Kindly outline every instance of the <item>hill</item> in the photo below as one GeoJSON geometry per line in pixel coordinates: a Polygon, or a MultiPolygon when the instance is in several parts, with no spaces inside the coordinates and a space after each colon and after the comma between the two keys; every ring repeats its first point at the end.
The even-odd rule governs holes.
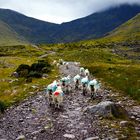
{"type": "Polygon", "coordinates": [[[17,12],[7,9],[0,9],[0,19],[6,23],[12,28],[21,36],[25,37],[26,39],[27,40],[32,43],[37,43],[48,42],[53,39],[50,39],[50,29],[51,27],[51,32],[53,32],[53,27],[57,26],[56,25],[56,24],[46,22],[32,18],[26,16],[17,12]]]}
{"type": "Polygon", "coordinates": [[[60,24],[57,24],[46,22],[32,18],[26,16],[11,10],[5,9],[0,9],[0,19],[5,22],[11,27],[21,36],[22,36],[28,40],[29,42],[38,44],[43,43],[58,43],[71,42],[83,40],[92,39],[101,37],[105,36],[108,32],[110,32],[119,26],[135,16],[140,12],[140,6],[136,5],[122,5],[118,7],[113,7],[109,9],[96,13],[90,15],[86,17],[69,22],[60,24]]]}
{"type": "Polygon", "coordinates": [[[0,46],[11,45],[25,44],[26,41],[15,32],[12,28],[2,21],[0,19],[0,46]]]}
{"type": "Polygon", "coordinates": [[[111,39],[113,41],[120,41],[118,42],[123,41],[139,41],[140,39],[140,21],[139,23],[140,19],[140,13],[138,14],[133,18],[128,21],[114,30],[108,34],[109,35],[104,38],[109,39],[111,39]]]}
{"type": "Polygon", "coordinates": [[[101,12],[95,13],[86,17],[80,19],[67,23],[62,24],[61,27],[61,31],[63,31],[64,32],[60,32],[59,37],[63,38],[64,42],[69,42],[69,40],[74,41],[84,40],[98,38],[102,37],[107,33],[113,30],[117,27],[124,23],[133,17],[138,13],[140,12],[140,6],[134,5],[122,5],[119,7],[114,7],[107,10],[101,12]],[[72,37],[73,35],[73,39],[72,37]]]}

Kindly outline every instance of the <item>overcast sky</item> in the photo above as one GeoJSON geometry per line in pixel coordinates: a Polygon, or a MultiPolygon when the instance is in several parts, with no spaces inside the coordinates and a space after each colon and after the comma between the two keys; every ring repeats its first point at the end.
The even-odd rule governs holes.
{"type": "Polygon", "coordinates": [[[69,21],[82,17],[86,16],[94,12],[96,12],[107,8],[112,6],[119,5],[124,3],[135,4],[135,3],[140,4],[140,0],[0,0],[0,8],[6,8],[14,10],[24,14],[28,16],[34,17],[39,19],[47,21],[56,23],[60,23],[69,21]]]}

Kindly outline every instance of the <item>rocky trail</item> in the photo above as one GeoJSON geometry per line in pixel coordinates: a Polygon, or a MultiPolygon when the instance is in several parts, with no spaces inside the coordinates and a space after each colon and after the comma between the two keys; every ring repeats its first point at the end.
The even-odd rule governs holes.
{"type": "MultiPolygon", "coordinates": [[[[1,116],[0,121],[0,140],[25,140],[23,139],[32,140],[71,140],[69,139],[78,140],[98,140],[102,139],[106,140],[129,139],[140,139],[140,106],[135,103],[135,101],[131,100],[127,97],[120,97],[120,93],[111,93],[113,91],[102,88],[100,93],[102,98],[92,101],[90,98],[90,93],[85,96],[81,95],[82,90],[75,91],[73,87],[71,94],[65,95],[64,100],[63,106],[60,110],[49,106],[45,98],[45,92],[40,92],[35,96],[27,99],[16,107],[12,107],[7,110],[5,114],[1,116]],[[98,115],[92,115],[85,111],[87,108],[97,104],[102,101],[110,101],[116,102],[124,107],[128,112],[129,119],[126,120],[113,118],[104,118],[98,115]]],[[[75,65],[71,62],[68,70],[64,66],[60,66],[60,71],[62,75],[66,76],[71,73],[71,76],[75,76],[79,71],[79,67],[75,65]]]]}

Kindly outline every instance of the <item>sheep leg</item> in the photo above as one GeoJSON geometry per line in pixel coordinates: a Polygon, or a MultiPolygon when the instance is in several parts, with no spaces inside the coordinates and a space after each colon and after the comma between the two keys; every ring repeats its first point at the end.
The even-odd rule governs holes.
{"type": "Polygon", "coordinates": [[[51,95],[49,98],[49,105],[52,106],[53,105],[53,101],[51,95]]]}
{"type": "Polygon", "coordinates": [[[69,94],[70,92],[70,87],[71,89],[70,85],[67,85],[66,88],[66,93],[69,94]]]}
{"type": "Polygon", "coordinates": [[[85,97],[87,90],[86,89],[86,85],[84,83],[83,86],[83,94],[85,97]]]}
{"type": "Polygon", "coordinates": [[[55,108],[59,107],[58,106],[58,102],[56,97],[55,102],[55,108]]]}
{"type": "Polygon", "coordinates": [[[75,90],[78,90],[79,86],[79,84],[77,82],[75,85],[75,90]]]}
{"type": "Polygon", "coordinates": [[[94,92],[91,92],[91,99],[95,99],[95,95],[94,92]]]}
{"type": "Polygon", "coordinates": [[[59,110],[60,108],[60,103],[58,101],[57,106],[59,110]]]}
{"type": "Polygon", "coordinates": [[[83,89],[83,94],[85,97],[86,93],[86,89],[83,89]]]}

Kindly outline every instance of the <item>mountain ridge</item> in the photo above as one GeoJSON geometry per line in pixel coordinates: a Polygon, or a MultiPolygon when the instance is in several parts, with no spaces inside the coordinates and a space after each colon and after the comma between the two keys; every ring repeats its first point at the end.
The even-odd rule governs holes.
{"type": "Polygon", "coordinates": [[[120,6],[114,7],[104,11],[95,13],[79,19],[74,20],[70,22],[66,22],[61,24],[56,24],[43,21],[30,17],[24,15],[17,12],[13,12],[12,10],[6,10],[0,9],[0,19],[5,22],[12,28],[21,36],[22,36],[27,40],[32,43],[36,44],[40,44],[45,43],[43,44],[50,43],[61,43],[74,42],[83,40],[94,39],[99,38],[104,36],[109,32],[110,32],[119,26],[135,16],[136,16],[136,14],[140,12],[140,6],[138,5],[122,5],[120,6]]]}

